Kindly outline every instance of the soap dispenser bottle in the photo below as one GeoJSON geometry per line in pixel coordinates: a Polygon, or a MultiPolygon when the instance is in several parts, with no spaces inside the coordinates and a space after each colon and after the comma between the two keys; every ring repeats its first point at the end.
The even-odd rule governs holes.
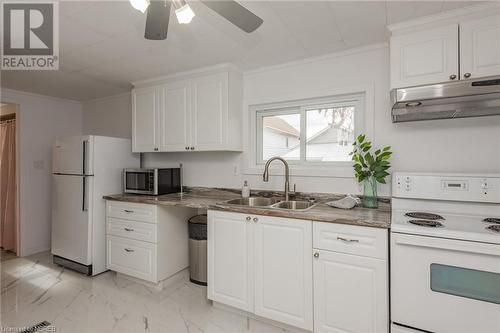
{"type": "Polygon", "coordinates": [[[248,185],[248,182],[245,180],[243,185],[241,194],[243,198],[247,198],[250,197],[250,189],[248,185]]]}

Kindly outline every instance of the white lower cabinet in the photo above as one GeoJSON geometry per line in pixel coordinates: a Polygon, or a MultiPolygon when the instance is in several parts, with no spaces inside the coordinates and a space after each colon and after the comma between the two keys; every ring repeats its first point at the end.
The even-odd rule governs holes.
{"type": "Polygon", "coordinates": [[[312,267],[312,222],[300,220],[214,211],[208,211],[208,255],[209,259],[208,270],[208,299],[251,312],[259,316],[309,330],[313,330],[312,267]]]}
{"type": "Polygon", "coordinates": [[[388,260],[387,261],[388,234],[387,230],[329,223],[313,222],[314,264],[314,332],[357,333],[388,333],[389,327],[388,260]]]}
{"type": "Polygon", "coordinates": [[[389,333],[388,259],[388,233],[386,229],[380,229],[321,222],[216,211],[208,211],[208,299],[238,308],[265,318],[309,331],[320,332],[353,333],[389,333]]]}
{"type": "Polygon", "coordinates": [[[388,332],[387,273],[387,262],[382,260],[328,251],[318,250],[314,253],[319,256],[314,260],[314,309],[315,315],[314,326],[316,332],[357,332],[361,333],[376,332],[388,332]]]}
{"type": "Polygon", "coordinates": [[[255,299],[254,311],[256,315],[274,320],[305,329],[311,330],[313,326],[313,302],[312,257],[311,253],[312,245],[312,222],[303,220],[258,216],[254,226],[254,255],[255,299]]]}
{"type": "Polygon", "coordinates": [[[113,271],[158,284],[162,281],[174,275],[180,271],[188,267],[188,219],[196,212],[190,209],[175,207],[162,207],[154,205],[113,201],[107,200],[106,205],[106,229],[107,257],[106,264],[107,268],[113,271]]]}
{"type": "Polygon", "coordinates": [[[254,281],[253,270],[253,224],[247,222],[245,215],[235,213],[215,212],[209,211],[208,218],[208,272],[207,281],[208,289],[207,291],[209,299],[244,310],[249,312],[253,312],[253,285],[254,281]]]}
{"type": "Polygon", "coordinates": [[[108,269],[149,281],[155,281],[157,272],[156,273],[157,266],[156,262],[157,254],[156,244],[118,237],[112,236],[107,236],[107,265],[108,269]]]}

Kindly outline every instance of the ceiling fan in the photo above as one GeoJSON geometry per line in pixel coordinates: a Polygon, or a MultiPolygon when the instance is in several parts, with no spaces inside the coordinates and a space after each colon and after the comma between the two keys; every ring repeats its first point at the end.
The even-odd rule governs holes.
{"type": "MultiPolygon", "coordinates": [[[[173,5],[178,22],[182,24],[190,23],[195,14],[189,5],[185,0],[129,0],[132,6],[136,9],[144,13],[147,11],[147,16],[145,30],[145,38],[151,40],[164,40],[167,36],[170,13],[171,6],[173,5]]],[[[199,0],[205,5],[245,32],[250,33],[257,29],[263,22],[263,20],[235,1],[231,0],[199,0]]]]}

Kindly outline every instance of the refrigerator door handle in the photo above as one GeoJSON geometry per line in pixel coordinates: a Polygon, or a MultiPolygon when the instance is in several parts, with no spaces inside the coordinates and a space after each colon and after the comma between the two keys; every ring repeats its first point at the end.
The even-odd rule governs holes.
{"type": "Polygon", "coordinates": [[[86,176],[82,177],[83,186],[82,195],[82,211],[86,211],[88,210],[87,206],[86,193],[86,176]]]}
{"type": "Polygon", "coordinates": [[[87,140],[84,140],[82,143],[82,152],[83,156],[82,161],[82,174],[85,175],[86,173],[86,166],[87,160],[86,162],[87,150],[87,140]]]}

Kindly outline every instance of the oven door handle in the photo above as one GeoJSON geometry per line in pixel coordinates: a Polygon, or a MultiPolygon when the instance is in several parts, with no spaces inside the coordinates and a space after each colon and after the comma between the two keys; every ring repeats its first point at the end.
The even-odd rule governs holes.
{"type": "Polygon", "coordinates": [[[393,233],[391,235],[393,245],[398,246],[411,246],[431,248],[455,251],[460,252],[483,254],[500,257],[500,245],[476,242],[470,242],[459,240],[447,239],[432,237],[393,233]]]}

